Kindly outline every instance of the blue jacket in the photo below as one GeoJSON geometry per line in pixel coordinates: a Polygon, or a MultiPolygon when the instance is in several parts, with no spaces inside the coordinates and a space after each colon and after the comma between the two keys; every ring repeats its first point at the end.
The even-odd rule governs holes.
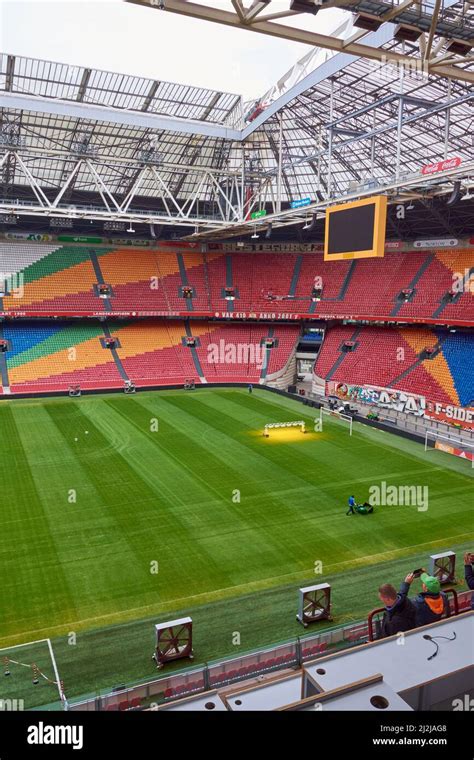
{"type": "MultiPolygon", "coordinates": [[[[474,573],[473,568],[471,564],[464,566],[465,575],[465,579],[469,589],[474,590],[474,573]]],[[[474,609],[474,593],[471,598],[471,609],[474,609]]]]}
{"type": "MultiPolygon", "coordinates": [[[[438,595],[427,592],[420,592],[413,600],[413,604],[415,608],[416,622],[416,627],[427,625],[440,620],[446,613],[449,607],[448,599],[445,593],[441,591],[438,595]]],[[[410,586],[407,582],[402,582],[400,592],[401,594],[408,595],[410,586]]]]}

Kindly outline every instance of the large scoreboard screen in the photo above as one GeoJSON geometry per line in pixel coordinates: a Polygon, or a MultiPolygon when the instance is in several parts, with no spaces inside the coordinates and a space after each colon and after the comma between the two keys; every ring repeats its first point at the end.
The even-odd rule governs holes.
{"type": "Polygon", "coordinates": [[[327,208],[326,214],[324,260],[336,260],[375,257],[383,257],[384,253],[387,209],[387,196],[378,196],[327,208]]]}

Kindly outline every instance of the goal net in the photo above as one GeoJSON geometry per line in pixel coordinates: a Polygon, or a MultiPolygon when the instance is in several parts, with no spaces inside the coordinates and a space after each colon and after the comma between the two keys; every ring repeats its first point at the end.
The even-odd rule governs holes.
{"type": "Polygon", "coordinates": [[[317,417],[315,420],[315,429],[322,431],[323,427],[323,421],[324,417],[335,417],[339,419],[344,422],[349,424],[349,435],[352,436],[353,428],[353,420],[351,416],[340,412],[335,410],[329,410],[321,406],[319,420],[317,417]]]}
{"type": "Polygon", "coordinates": [[[471,462],[474,469],[474,442],[468,442],[464,439],[449,435],[443,435],[433,430],[427,430],[425,434],[425,452],[431,449],[443,451],[467,460],[471,462]]]}

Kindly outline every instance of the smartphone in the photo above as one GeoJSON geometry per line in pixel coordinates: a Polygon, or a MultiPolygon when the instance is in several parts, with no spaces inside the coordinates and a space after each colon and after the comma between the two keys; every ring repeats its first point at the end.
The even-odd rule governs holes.
{"type": "Polygon", "coordinates": [[[412,574],[416,578],[420,577],[423,572],[424,572],[422,567],[418,569],[414,570],[412,574]]]}

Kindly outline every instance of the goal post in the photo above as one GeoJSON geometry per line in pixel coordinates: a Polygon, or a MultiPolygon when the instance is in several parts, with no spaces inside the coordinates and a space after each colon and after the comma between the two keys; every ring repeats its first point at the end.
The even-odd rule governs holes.
{"type": "Polygon", "coordinates": [[[353,428],[353,418],[349,415],[340,412],[335,410],[329,410],[321,406],[319,419],[316,418],[315,422],[319,424],[319,429],[322,430],[323,426],[323,416],[330,416],[338,418],[345,422],[349,423],[349,435],[352,436],[353,428]]]}
{"type": "Polygon", "coordinates": [[[425,444],[424,448],[425,452],[431,449],[443,451],[467,460],[471,462],[474,469],[474,442],[469,442],[463,439],[448,435],[441,434],[434,430],[427,429],[425,433],[425,444]]]}

